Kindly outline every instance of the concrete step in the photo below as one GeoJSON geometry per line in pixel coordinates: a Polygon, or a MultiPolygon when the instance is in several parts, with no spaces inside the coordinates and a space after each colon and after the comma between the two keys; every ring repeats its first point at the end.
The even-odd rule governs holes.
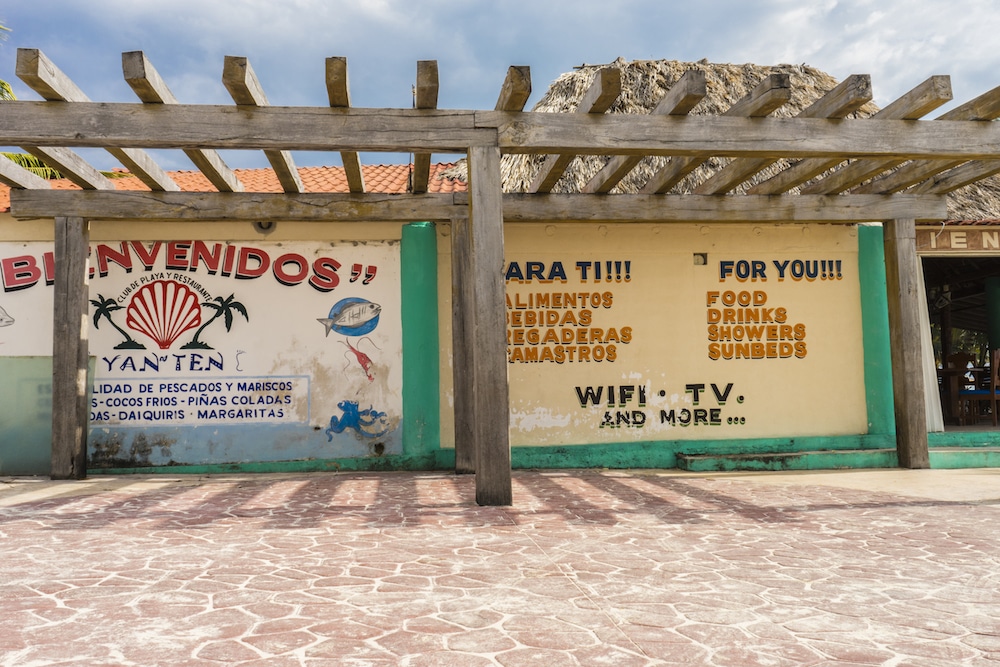
{"type": "Polygon", "coordinates": [[[850,450],[829,450],[794,452],[742,454],[677,454],[677,465],[679,469],[697,472],[722,471],[770,471],[869,468],[891,468],[899,466],[895,449],[852,449],[850,450]]]}
{"type": "MultiPolygon", "coordinates": [[[[740,454],[677,454],[677,467],[682,470],[697,472],[726,471],[763,471],[886,468],[893,468],[899,466],[895,449],[852,449],[770,453],[740,454]]],[[[1000,447],[930,447],[930,467],[934,469],[1000,468],[1000,447]]]]}
{"type": "Polygon", "coordinates": [[[938,469],[985,468],[1000,467],[1000,447],[931,447],[929,451],[931,468],[938,469]]]}

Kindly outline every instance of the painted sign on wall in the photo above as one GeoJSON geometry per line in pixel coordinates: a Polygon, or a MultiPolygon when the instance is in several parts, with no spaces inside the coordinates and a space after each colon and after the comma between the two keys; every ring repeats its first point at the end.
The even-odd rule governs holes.
{"type": "MultiPolygon", "coordinates": [[[[347,243],[229,243],[195,240],[160,242],[99,242],[91,245],[90,310],[90,352],[97,360],[91,407],[91,449],[98,462],[163,464],[349,456],[398,451],[401,415],[401,340],[398,243],[391,242],[347,243]]],[[[7,325],[0,330],[0,355],[51,355],[53,258],[50,243],[0,244],[0,274],[7,325]]]]}
{"type": "Polygon", "coordinates": [[[577,444],[640,440],[741,438],[864,433],[866,428],[856,232],[846,227],[671,226],[669,235],[653,225],[581,227],[516,227],[508,234],[506,263],[508,356],[512,402],[512,443],[518,445],[577,444]]]}
{"type": "Polygon", "coordinates": [[[939,225],[932,227],[918,227],[915,231],[915,242],[918,253],[925,254],[959,254],[973,252],[987,254],[995,254],[1000,253],[1000,228],[995,226],[949,225],[939,225]]]}

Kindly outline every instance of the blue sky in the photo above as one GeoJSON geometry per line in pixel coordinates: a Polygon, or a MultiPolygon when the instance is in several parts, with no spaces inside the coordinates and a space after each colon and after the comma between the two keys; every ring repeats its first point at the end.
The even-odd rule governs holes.
{"type": "MultiPolygon", "coordinates": [[[[439,108],[493,108],[508,65],[530,65],[533,85],[529,108],[556,77],[578,65],[609,63],[619,56],[629,59],[667,59],[759,64],[806,63],[841,78],[854,73],[871,74],[876,102],[884,105],[933,74],[951,74],[956,103],[963,102],[1000,84],[1000,55],[995,36],[1000,34],[1000,5],[993,0],[699,0],[532,0],[170,0],[5,0],[0,7],[0,22],[13,30],[0,45],[0,78],[9,81],[20,99],[39,99],[13,74],[17,47],[39,48],[94,101],[137,101],[121,74],[121,52],[143,49],[181,103],[232,103],[220,80],[224,55],[247,56],[273,105],[325,105],[324,60],[331,55],[348,57],[352,104],[361,107],[410,107],[417,60],[438,60],[440,76],[439,108]]],[[[264,166],[260,154],[226,156],[232,166],[264,166]]],[[[164,158],[167,168],[192,168],[180,154],[164,158]]],[[[100,151],[91,159],[103,169],[117,165],[100,151]]],[[[364,155],[365,162],[394,161],[378,155],[364,155]]],[[[297,157],[298,164],[309,164],[311,156],[297,157]]]]}

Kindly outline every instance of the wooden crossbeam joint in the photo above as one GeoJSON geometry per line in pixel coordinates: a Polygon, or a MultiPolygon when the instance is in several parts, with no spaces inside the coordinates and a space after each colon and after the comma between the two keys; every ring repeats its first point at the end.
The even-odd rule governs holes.
{"type": "MultiPolygon", "coordinates": [[[[661,99],[651,112],[652,115],[664,115],[685,116],[707,95],[707,83],[704,71],[695,69],[686,71],[661,99]]],[[[609,192],[642,160],[642,156],[613,156],[607,163],[581,190],[581,192],[604,194],[609,192]]]]}
{"type": "MultiPolygon", "coordinates": [[[[439,87],[438,64],[436,60],[425,60],[417,62],[417,71],[416,84],[414,88],[414,109],[433,109],[437,108],[439,87]]],[[[429,181],[431,154],[426,152],[419,152],[414,154],[414,165],[411,177],[411,191],[415,194],[422,194],[427,192],[429,181]]]]}
{"type": "MultiPolygon", "coordinates": [[[[841,119],[855,111],[872,100],[870,75],[852,75],[798,114],[797,118],[818,118],[841,119]]],[[[774,163],[776,159],[764,158],[740,158],[731,162],[694,189],[695,194],[721,194],[731,190],[757,173],[774,163]]]]}
{"type": "MultiPolygon", "coordinates": [[[[243,106],[256,106],[263,107],[269,105],[267,97],[251,65],[246,57],[238,56],[225,56],[222,81],[236,104],[243,106]]],[[[265,155],[271,165],[284,192],[303,192],[305,188],[289,151],[279,150],[264,150],[265,155]]]]}
{"type": "MultiPolygon", "coordinates": [[[[617,99],[621,91],[621,70],[609,66],[598,71],[593,82],[581,100],[576,109],[577,113],[604,114],[617,99]]],[[[562,176],[575,155],[567,155],[549,155],[544,162],[528,188],[529,192],[550,192],[562,176]]]]}
{"type": "MultiPolygon", "coordinates": [[[[908,187],[961,164],[961,160],[931,160],[916,162],[903,166],[892,173],[886,174],[852,190],[858,194],[898,192],[908,187]]],[[[951,121],[959,120],[968,121],[993,121],[1000,117],[1000,85],[955,108],[939,116],[936,120],[951,121]]]]}
{"type": "MultiPolygon", "coordinates": [[[[721,115],[737,117],[764,117],[791,100],[790,76],[784,73],[774,73],[765,78],[750,92],[721,115]]],[[[649,180],[640,190],[640,194],[664,194],[707,160],[699,158],[674,157],[649,180]]]]}
{"type": "MultiPolygon", "coordinates": [[[[90,102],[89,98],[81,89],[38,49],[18,48],[15,69],[17,76],[47,101],[70,102],[90,102]]],[[[72,151],[62,148],[43,148],[28,147],[24,149],[49,165],[65,173],[68,178],[85,189],[113,189],[114,185],[81,157],[72,151]]],[[[122,148],[111,148],[107,150],[153,190],[179,190],[179,186],[142,151],[122,148]]]]}
{"type": "MultiPolygon", "coordinates": [[[[138,98],[145,104],[177,104],[177,100],[152,64],[141,50],[122,53],[122,65],[124,78],[138,98]]],[[[243,192],[243,186],[234,173],[224,162],[217,151],[208,149],[184,149],[184,152],[192,162],[220,192],[243,192]]]]}
{"type": "MultiPolygon", "coordinates": [[[[873,115],[869,120],[917,120],[952,99],[950,77],[937,75],[929,78],[873,115]]],[[[807,159],[796,163],[774,177],[747,190],[747,194],[781,194],[839,164],[842,160],[830,159],[807,159]]],[[[865,166],[874,167],[879,166],[878,162],[867,161],[852,163],[850,171],[846,167],[837,179],[842,182],[854,177],[844,171],[860,174],[868,171],[865,166]]],[[[828,187],[838,188],[839,193],[851,185],[840,186],[834,183],[833,175],[816,186],[822,190],[829,179],[828,187]]],[[[857,182],[863,180],[863,175],[857,182]]]]}
{"type": "MultiPolygon", "coordinates": [[[[349,87],[348,68],[347,57],[327,57],[325,71],[326,85],[330,107],[348,109],[351,105],[349,87]]],[[[358,152],[353,151],[342,151],[340,154],[350,192],[355,193],[363,193],[365,189],[364,177],[358,152]]]]}

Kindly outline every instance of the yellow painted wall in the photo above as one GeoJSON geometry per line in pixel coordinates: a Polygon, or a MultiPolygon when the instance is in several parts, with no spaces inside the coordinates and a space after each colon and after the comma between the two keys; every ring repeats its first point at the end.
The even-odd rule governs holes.
{"type": "MultiPolygon", "coordinates": [[[[508,225],[505,240],[511,397],[511,443],[517,447],[659,440],[782,437],[866,433],[867,423],[864,387],[856,228],[830,225],[508,225]],[[751,332],[740,320],[760,318],[751,332]],[[713,323],[733,329],[709,329],[713,323]]],[[[450,366],[444,354],[441,368],[446,400],[442,401],[442,438],[452,445],[450,366]]],[[[441,238],[442,339],[449,341],[447,237],[441,238]]]]}

